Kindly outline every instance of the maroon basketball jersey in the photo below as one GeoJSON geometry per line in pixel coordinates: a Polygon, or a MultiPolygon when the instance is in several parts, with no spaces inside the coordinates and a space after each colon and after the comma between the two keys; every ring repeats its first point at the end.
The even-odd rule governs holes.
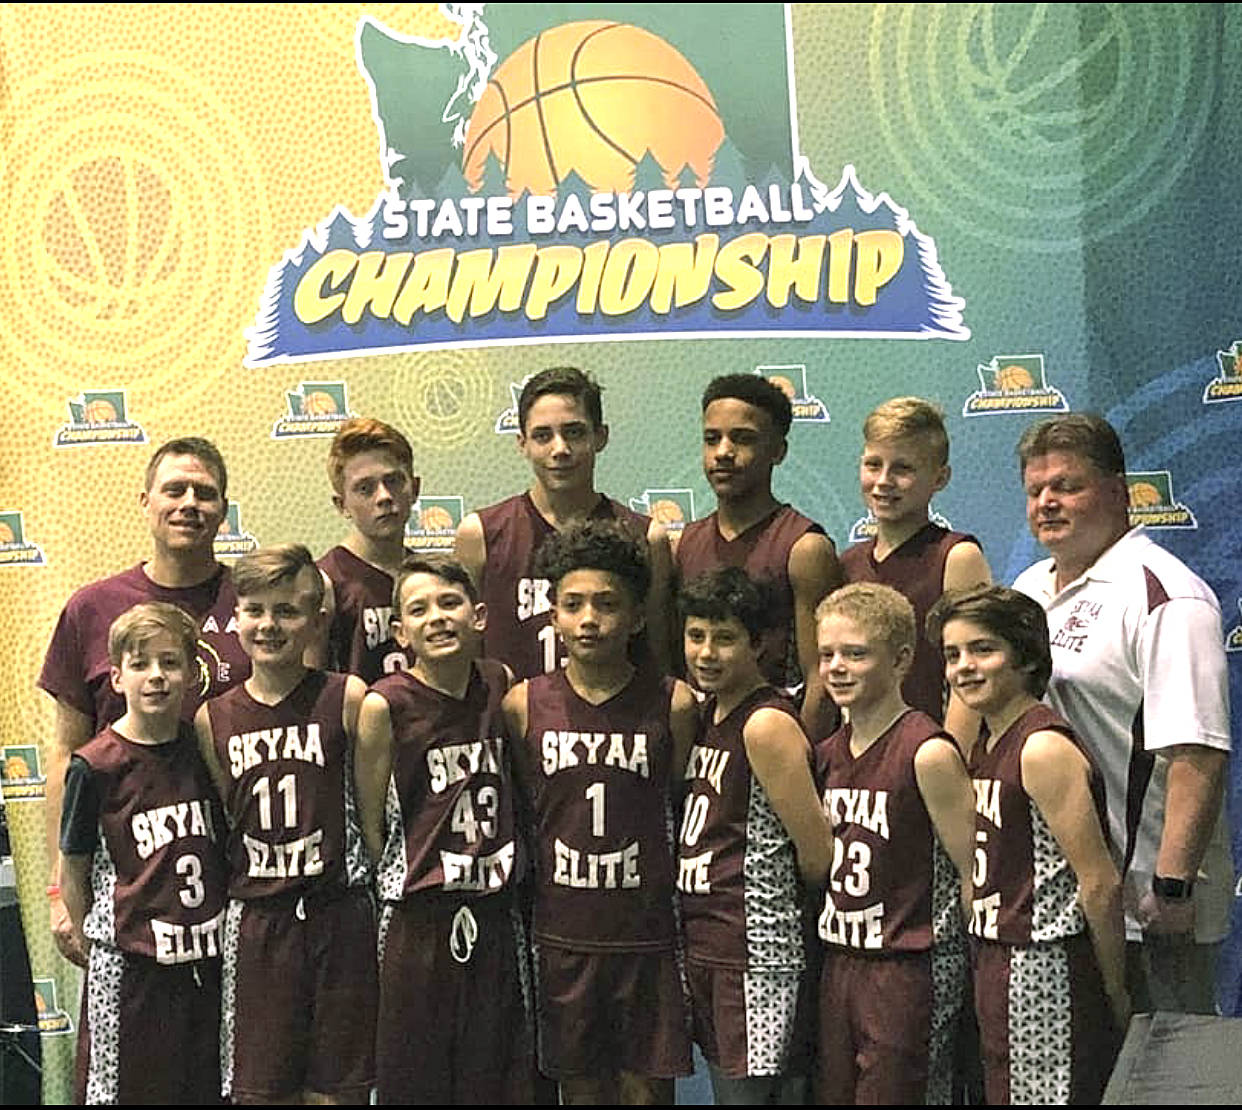
{"type": "MultiPolygon", "coordinates": [[[[680,834],[678,880],[688,956],[696,961],[740,969],[762,967],[793,969],[805,966],[801,923],[802,890],[794,846],[760,782],[754,777],[744,744],[745,723],[760,709],[774,709],[788,715],[801,728],[794,705],[774,687],[764,686],[751,693],[720,722],[714,722],[715,698],[709,698],[704,709],[706,728],[700,741],[693,747],[686,774],[688,788],[680,834]]],[[[806,754],[809,765],[812,755],[808,740],[806,754]]]]}
{"type": "Polygon", "coordinates": [[[950,550],[962,542],[980,546],[974,535],[948,530],[930,522],[878,563],[874,556],[875,538],[848,548],[840,559],[847,582],[875,582],[890,586],[906,597],[914,608],[918,633],[914,658],[901,687],[905,702],[941,722],[944,718],[945,690],[943,658],[938,646],[927,640],[925,628],[927,614],[943,592],[945,566],[950,550]]]}
{"type": "Polygon", "coordinates": [[[135,744],[109,727],[74,753],[90,766],[98,797],[100,837],[91,866],[93,901],[83,930],[89,939],[170,965],[219,956],[227,877],[222,846],[224,827],[215,792],[189,726],[183,725],[175,741],[157,745],[135,744]]]}
{"type": "Polygon", "coordinates": [[[208,580],[193,587],[167,588],[150,581],[140,564],[117,575],[92,583],[74,594],[61,613],[37,684],[56,698],[89,717],[96,732],[125,715],[125,699],[111,688],[107,641],[111,622],[134,605],[155,601],[172,603],[187,612],[200,627],[197,661],[192,661],[185,688],[181,718],[191,722],[199,704],[249,677],[250,663],[236,636],[236,595],[228,570],[223,566],[208,580]]]}
{"type": "Polygon", "coordinates": [[[933,736],[951,740],[931,717],[912,709],[903,715],[858,758],[850,750],[852,727],[847,724],[816,746],[817,774],[825,811],[833,827],[834,854],[819,925],[820,938],[829,946],[871,953],[927,951],[935,943],[961,935],[959,877],[935,832],[915,777],[914,762],[917,751],[933,736]]]}
{"type": "Polygon", "coordinates": [[[226,781],[224,803],[229,819],[230,896],[243,899],[307,893],[332,886],[366,884],[368,869],[357,818],[352,780],[353,747],[342,722],[346,675],[310,670],[299,685],[275,706],[256,701],[242,685],[207,703],[216,754],[226,781]]]}
{"type": "Polygon", "coordinates": [[[317,563],[333,584],[335,609],[329,634],[330,668],[357,675],[369,686],[385,675],[408,667],[409,661],[406,653],[392,636],[391,623],[394,581],[388,573],[360,558],[346,548],[338,545],[330,550],[317,563]]]}
{"type": "MultiPolygon", "coordinates": [[[[533,576],[534,556],[543,542],[557,531],[543,518],[526,492],[479,511],[478,515],[483,528],[487,555],[481,599],[487,604],[487,622],[484,634],[484,654],[507,664],[519,680],[550,672],[565,664],[564,652],[551,625],[552,605],[549,580],[533,576]]],[[[638,539],[645,542],[650,520],[615,501],[602,496],[589,518],[615,520],[638,539]]]]}
{"type": "Polygon", "coordinates": [[[521,878],[525,857],[515,831],[511,763],[500,706],[509,684],[502,665],[490,660],[478,660],[464,696],[461,700],[429,687],[410,673],[393,674],[379,681],[371,690],[388,702],[394,743],[386,813],[385,843],[378,871],[379,895],[384,901],[397,901],[415,894],[450,893],[458,900],[477,898],[509,890],[521,878]]]}
{"type": "Polygon", "coordinates": [[[742,567],[753,580],[767,579],[773,586],[773,624],[763,635],[759,659],[761,670],[766,680],[777,687],[793,687],[802,681],[795,634],[793,593],[788,572],[789,554],[796,541],[809,532],[823,533],[820,526],[788,505],[782,505],[732,540],[726,540],[719,531],[716,513],[686,525],[674,552],[678,581],[684,583],[703,573],[721,566],[742,567]]]}
{"type": "Polygon", "coordinates": [[[670,781],[673,741],[669,726],[673,680],[638,670],[625,688],[599,706],[580,698],[562,670],[528,681],[528,729],[519,750],[519,775],[532,821],[537,880],[534,913],[534,935],[541,943],[584,951],[668,949],[675,943],[672,820],[670,781]]]}
{"type": "MultiPolygon", "coordinates": [[[[983,740],[974,746],[968,763],[976,794],[976,843],[972,916],[968,931],[979,937],[1012,945],[1060,939],[1083,932],[1087,925],[1078,900],[1079,882],[1044,819],[1022,785],[1021,756],[1028,737],[1039,730],[1052,730],[1063,734],[1082,750],[1072,728],[1052,709],[1040,703],[1027,711],[999,738],[989,752],[983,740]]],[[[1102,781],[1091,766],[1091,787],[1097,817],[1106,829],[1102,781]]]]}

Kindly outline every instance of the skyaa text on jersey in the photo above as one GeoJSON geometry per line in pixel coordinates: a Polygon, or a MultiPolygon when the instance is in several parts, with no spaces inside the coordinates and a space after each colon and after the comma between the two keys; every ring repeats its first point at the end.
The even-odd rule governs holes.
{"type": "MultiPolygon", "coordinates": [[[[503,738],[495,737],[454,743],[429,748],[425,755],[430,791],[440,795],[453,786],[466,783],[475,775],[489,775],[501,780],[501,785],[484,784],[474,791],[463,785],[452,810],[450,828],[461,835],[470,848],[495,838],[498,832],[497,820],[506,769],[503,738]]],[[[516,845],[509,839],[492,852],[439,850],[443,877],[442,886],[445,891],[470,892],[500,891],[509,882],[514,865],[516,845]]]]}
{"type": "MultiPolygon", "coordinates": [[[[845,947],[874,950],[883,948],[884,903],[880,902],[859,908],[843,910],[837,908],[833,899],[834,893],[854,899],[864,899],[870,891],[871,846],[863,839],[846,841],[834,834],[834,850],[824,908],[819,921],[819,935],[827,943],[845,947]]],[[[857,825],[886,841],[890,839],[888,816],[888,791],[862,788],[830,788],[824,792],[824,807],[834,831],[847,824],[857,825]]]]}
{"type": "MultiPolygon", "coordinates": [[[[696,744],[692,747],[685,775],[686,783],[692,790],[696,781],[708,783],[718,797],[723,791],[723,777],[732,754],[726,750],[696,744]]],[[[710,869],[715,853],[709,850],[693,856],[679,855],[677,885],[683,894],[711,894],[710,869]]],[[[681,846],[693,849],[706,823],[710,801],[706,794],[694,792],[686,800],[680,835],[681,846]]]]}

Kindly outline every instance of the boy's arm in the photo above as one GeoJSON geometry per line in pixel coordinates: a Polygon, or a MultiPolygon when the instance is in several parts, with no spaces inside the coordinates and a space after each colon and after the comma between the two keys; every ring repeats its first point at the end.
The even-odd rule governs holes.
{"type": "Polygon", "coordinates": [[[50,926],[55,946],[65,958],[80,966],[85,966],[87,949],[80,930],[74,927],[63,898],[64,885],[60,873],[61,860],[59,846],[65,778],[71,755],[91,738],[92,724],[90,717],[58,698],[55,702],[54,730],[51,744],[47,748],[45,817],[48,858],[53,863],[49,881],[50,889],[61,886],[61,895],[50,894],[50,926]]]}
{"type": "Polygon", "coordinates": [[[215,748],[213,731],[208,711],[205,704],[199,707],[194,718],[194,727],[201,757],[209,772],[217,793],[222,800],[226,797],[227,779],[215,748]]]}
{"type": "Polygon", "coordinates": [[[1023,749],[1021,759],[1022,786],[1034,802],[1077,877],[1080,889],[1080,898],[1107,995],[1119,1030],[1125,1030],[1129,1018],[1130,1002],[1125,983],[1125,936],[1121,883],[1095,809],[1089,785],[1089,767],[1081,752],[1063,735],[1050,729],[1031,734],[1023,749]]]}
{"type": "Polygon", "coordinates": [[[808,740],[795,719],[778,709],[762,708],[751,714],[743,729],[743,742],[752,770],[765,791],[778,817],[793,841],[801,874],[808,885],[817,886],[823,882],[830,868],[832,845],[831,832],[816,791],[810,769],[808,740]]]}
{"type": "Polygon", "coordinates": [[[921,745],[913,758],[916,781],[936,834],[957,870],[960,880],[963,909],[969,913],[973,894],[973,871],[975,836],[975,799],[973,787],[958,749],[946,739],[933,737],[921,745]]]}
{"type": "Polygon", "coordinates": [[[359,676],[349,675],[346,681],[342,709],[342,723],[347,736],[356,747],[361,708],[367,692],[367,688],[365,683],[359,676]]]}
{"type": "Polygon", "coordinates": [[[320,622],[319,635],[314,643],[305,649],[303,656],[303,664],[312,669],[327,669],[332,662],[330,638],[335,611],[335,590],[331,578],[321,568],[320,573],[323,583],[323,598],[318,616],[320,622]]]}
{"type": "Polygon", "coordinates": [[[691,749],[698,735],[700,723],[699,704],[688,684],[678,679],[675,684],[671,702],[670,725],[673,741],[673,757],[671,773],[674,782],[679,783],[683,780],[691,749]]]}
{"type": "Polygon", "coordinates": [[[89,945],[83,934],[83,923],[93,900],[90,878],[91,863],[98,842],[100,802],[93,772],[83,760],[72,760],[64,775],[63,792],[63,810],[58,841],[58,867],[66,924],[74,944],[73,950],[64,954],[74,963],[85,967],[88,961],[89,945]]]}
{"type": "MultiPolygon", "coordinates": [[[[963,541],[953,546],[946,557],[942,592],[990,584],[992,580],[989,566],[980,547],[976,543],[963,541]]],[[[950,691],[945,712],[944,727],[957,741],[964,753],[969,754],[979,735],[981,720],[980,716],[966,706],[954,692],[950,691]]]]}
{"type": "Polygon", "coordinates": [[[77,936],[81,937],[84,920],[93,900],[89,877],[92,856],[83,854],[60,855],[61,890],[64,906],[77,936]]]}
{"type": "Polygon", "coordinates": [[[367,849],[374,863],[378,865],[383,854],[385,805],[393,758],[393,741],[391,717],[388,702],[379,693],[370,692],[362,699],[357,721],[357,740],[354,753],[354,773],[360,823],[367,849]]]}
{"type": "Polygon", "coordinates": [[[487,555],[486,541],[482,522],[478,514],[472,512],[464,517],[457,529],[454,544],[454,557],[470,574],[477,589],[481,591],[483,587],[487,555]]]}
{"type": "Polygon", "coordinates": [[[672,628],[674,624],[673,564],[671,547],[667,530],[653,519],[647,533],[647,542],[651,581],[646,607],[646,619],[648,643],[661,674],[673,673],[673,655],[672,628]]]}
{"type": "Polygon", "coordinates": [[[791,548],[788,563],[788,574],[793,595],[794,613],[794,630],[799,664],[806,688],[800,717],[809,733],[818,737],[827,735],[835,729],[837,717],[836,710],[818,677],[818,645],[814,612],[820,601],[843,583],[844,577],[831,540],[823,533],[809,532],[798,539],[791,548]]]}

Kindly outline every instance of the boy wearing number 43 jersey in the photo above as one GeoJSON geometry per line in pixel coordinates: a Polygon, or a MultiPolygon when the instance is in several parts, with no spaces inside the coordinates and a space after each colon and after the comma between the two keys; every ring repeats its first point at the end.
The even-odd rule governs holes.
{"type": "Polygon", "coordinates": [[[536,865],[534,927],[540,1070],[560,1082],[563,1103],[672,1104],[674,1076],[689,1074],[691,1059],[676,927],[673,852],[673,783],[679,781],[697,725],[697,706],[688,685],[632,665],[626,651],[640,629],[651,576],[642,544],[609,522],[589,521],[556,534],[539,552],[535,570],[551,583],[554,626],[568,653],[568,666],[519,684],[505,699],[504,709],[523,801],[530,820],[536,865]]]}
{"type": "Polygon", "coordinates": [[[359,802],[367,845],[378,869],[378,889],[383,906],[380,931],[380,1002],[377,1045],[378,1099],[381,1104],[495,1105],[528,1102],[533,1073],[522,930],[513,895],[524,870],[524,852],[515,832],[512,783],[500,704],[511,678],[503,665],[477,658],[486,614],[466,569],[451,561],[408,559],[397,575],[393,599],[396,639],[415,659],[410,671],[386,676],[366,694],[360,723],[359,802]]]}
{"type": "Polygon", "coordinates": [[[373,1042],[376,985],[373,915],[366,889],[368,870],[353,801],[352,773],[356,722],[364,690],[359,678],[304,667],[302,654],[320,633],[323,580],[305,546],[293,544],[252,551],[235,564],[238,636],[253,666],[248,681],[201,707],[195,721],[201,749],[222,798],[229,823],[230,900],[224,930],[223,1002],[219,1045],[223,1094],[238,1103],[294,1102],[328,1104],[364,1101],[374,1077],[373,1042]]]}

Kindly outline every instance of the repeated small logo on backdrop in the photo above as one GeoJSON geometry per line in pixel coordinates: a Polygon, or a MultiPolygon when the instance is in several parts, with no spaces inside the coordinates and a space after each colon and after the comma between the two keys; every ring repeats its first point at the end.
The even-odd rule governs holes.
{"type": "Polygon", "coordinates": [[[143,428],[128,417],[125,390],[93,390],[83,392],[76,398],[69,399],[68,406],[70,417],[69,422],[58,430],[54,439],[54,446],[59,447],[113,443],[147,443],[147,437],[143,428]]]}
{"type": "Polygon", "coordinates": [[[21,510],[0,511],[0,566],[46,565],[44,553],[38,544],[28,541],[24,536],[23,514],[21,510]]]}
{"type": "Polygon", "coordinates": [[[450,554],[453,548],[456,530],[464,515],[464,497],[457,495],[445,496],[422,496],[416,501],[406,526],[404,546],[409,551],[424,554],[450,554]]]}
{"type": "Polygon", "coordinates": [[[987,364],[978,364],[977,369],[981,388],[968,397],[963,408],[963,415],[968,417],[1008,412],[1067,412],[1069,407],[1063,392],[1047,383],[1043,354],[994,356],[987,364]]]}
{"type": "Polygon", "coordinates": [[[66,1035],[75,1032],[71,1017],[59,1004],[56,982],[51,978],[36,978],[32,980],[39,1032],[44,1035],[66,1035]]]}
{"type": "Polygon", "coordinates": [[[1216,358],[1220,372],[1220,376],[1209,381],[1204,390],[1203,403],[1208,404],[1242,399],[1242,340],[1234,340],[1228,349],[1216,352],[1216,358]]]}
{"type": "Polygon", "coordinates": [[[764,365],[756,367],[756,374],[766,377],[768,381],[782,390],[790,400],[794,422],[825,424],[830,423],[830,414],[825,403],[812,394],[807,382],[805,365],[797,364],[785,365],[764,365]]]}
{"type": "Polygon", "coordinates": [[[1141,524],[1151,528],[1167,528],[1194,529],[1198,527],[1196,518],[1190,509],[1176,500],[1172,487],[1171,473],[1167,470],[1141,472],[1127,472],[1126,477],[1129,505],[1129,521],[1132,527],[1141,524]]]}
{"type": "Polygon", "coordinates": [[[1232,629],[1228,633],[1226,637],[1226,650],[1230,652],[1242,652],[1242,598],[1238,598],[1239,619],[1239,623],[1232,629]]]}
{"type": "Polygon", "coordinates": [[[670,535],[679,534],[695,517],[693,493],[690,489],[647,488],[640,496],[629,499],[629,506],[633,511],[643,513],[664,526],[670,535]]]}
{"type": "MultiPolygon", "coordinates": [[[[877,520],[869,511],[865,516],[856,520],[849,532],[848,543],[853,544],[867,541],[875,537],[878,530],[877,520]]],[[[929,507],[929,517],[931,522],[946,529],[952,530],[951,522],[933,507],[929,507]]]]}
{"type": "Polygon", "coordinates": [[[0,749],[0,788],[5,803],[44,799],[46,791],[46,777],[42,769],[37,745],[8,745],[0,749]]]}
{"type": "Polygon", "coordinates": [[[272,439],[333,436],[345,420],[357,415],[349,410],[346,382],[342,381],[326,382],[301,382],[296,390],[286,392],[287,413],[278,418],[273,425],[272,439]]]}
{"type": "Polygon", "coordinates": [[[213,546],[214,553],[217,559],[224,558],[237,558],[257,548],[259,544],[255,536],[242,528],[240,517],[240,506],[238,502],[229,502],[226,519],[221,524],[213,546]]]}
{"type": "Polygon", "coordinates": [[[519,410],[519,399],[522,391],[532,375],[527,375],[518,383],[509,383],[509,388],[511,399],[511,406],[503,410],[497,418],[494,429],[497,434],[516,434],[520,433],[519,410]]]}

